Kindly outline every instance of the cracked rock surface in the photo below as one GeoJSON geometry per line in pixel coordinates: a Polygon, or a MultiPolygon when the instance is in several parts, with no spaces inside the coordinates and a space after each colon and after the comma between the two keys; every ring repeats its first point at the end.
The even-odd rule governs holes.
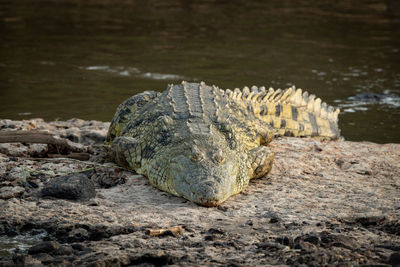
{"type": "MultiPolygon", "coordinates": [[[[35,158],[29,156],[30,146],[21,144],[3,144],[0,157],[0,266],[31,265],[70,266],[141,265],[211,266],[300,265],[304,264],[317,266],[330,264],[343,266],[366,265],[395,266],[400,264],[400,144],[376,144],[368,142],[349,142],[345,141],[325,142],[311,139],[289,138],[278,138],[269,145],[276,154],[272,172],[266,177],[252,181],[244,192],[230,198],[221,207],[205,208],[153,188],[144,177],[109,162],[99,161],[99,157],[95,155],[88,161],[81,161],[64,158],[35,158]],[[44,197],[40,193],[45,185],[58,176],[77,174],[84,175],[96,185],[96,196],[89,200],[72,200],[44,197]],[[26,246],[10,247],[10,240],[20,240],[19,236],[37,236],[36,241],[26,246]],[[159,236],[149,236],[148,231],[165,228],[159,236]],[[180,225],[184,230],[177,233],[168,229],[180,225]]],[[[6,127],[2,120],[0,124],[0,130],[21,129],[28,126],[47,127],[50,131],[90,146],[103,141],[109,123],[77,121],[57,122],[57,126],[41,121],[7,121],[6,127]]]]}

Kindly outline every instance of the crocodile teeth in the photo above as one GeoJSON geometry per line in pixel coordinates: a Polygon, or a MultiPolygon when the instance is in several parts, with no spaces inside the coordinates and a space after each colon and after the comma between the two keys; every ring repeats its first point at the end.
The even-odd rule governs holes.
{"type": "Polygon", "coordinates": [[[227,97],[232,97],[233,92],[231,91],[233,90],[227,89],[225,91],[226,96],[227,95],[229,96],[227,97]]]}
{"type": "Polygon", "coordinates": [[[315,100],[314,107],[314,111],[315,115],[319,116],[321,111],[321,100],[322,99],[318,98],[315,100]]]}
{"type": "Polygon", "coordinates": [[[265,86],[262,86],[259,88],[259,92],[266,92],[266,90],[265,86]]]}

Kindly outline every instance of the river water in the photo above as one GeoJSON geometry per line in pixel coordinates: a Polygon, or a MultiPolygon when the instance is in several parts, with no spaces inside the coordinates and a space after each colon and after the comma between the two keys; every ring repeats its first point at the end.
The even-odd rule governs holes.
{"type": "Polygon", "coordinates": [[[169,1],[53,0],[1,0],[0,5],[0,118],[21,119],[41,117],[47,120],[76,118],[110,121],[118,104],[128,97],[144,90],[164,90],[168,83],[178,83],[182,80],[200,81],[226,88],[260,85],[282,88],[292,85],[306,89],[330,104],[341,108],[340,123],[342,134],[347,140],[368,140],[380,143],[400,142],[400,7],[395,0],[313,1],[210,1],[173,0],[169,1]],[[367,98],[355,96],[366,93],[367,98]]]}

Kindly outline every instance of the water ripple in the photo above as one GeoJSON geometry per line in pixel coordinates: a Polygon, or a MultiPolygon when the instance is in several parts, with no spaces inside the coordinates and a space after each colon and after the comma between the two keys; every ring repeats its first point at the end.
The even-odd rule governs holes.
{"type": "Polygon", "coordinates": [[[182,80],[186,79],[184,76],[172,74],[168,74],[156,73],[147,72],[142,74],[139,76],[146,78],[158,80],[182,80]]]}
{"type": "Polygon", "coordinates": [[[396,108],[400,107],[400,96],[394,94],[387,90],[382,93],[362,93],[349,97],[345,100],[335,100],[334,102],[338,103],[338,107],[340,107],[343,112],[349,112],[364,111],[368,110],[371,105],[383,105],[389,108],[396,108]]]}
{"type": "MultiPolygon", "coordinates": [[[[112,67],[105,65],[97,65],[99,66],[94,66],[80,67],[80,69],[82,69],[90,71],[99,71],[118,74],[118,75],[123,76],[135,76],[144,78],[148,79],[161,80],[188,80],[189,78],[186,77],[181,75],[173,74],[159,73],[151,72],[141,72],[138,68],[134,67],[124,67],[122,66],[112,67]]],[[[196,80],[198,79],[189,79],[191,80],[196,80]]]]}

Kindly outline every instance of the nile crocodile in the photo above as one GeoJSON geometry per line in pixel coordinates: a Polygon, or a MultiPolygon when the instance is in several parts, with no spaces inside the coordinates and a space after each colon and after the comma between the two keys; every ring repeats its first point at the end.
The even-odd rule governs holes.
{"type": "Polygon", "coordinates": [[[183,82],[178,85],[170,85],[163,93],[148,91],[132,96],[119,106],[110,126],[107,138],[113,156],[116,163],[130,168],[147,177],[152,185],[162,190],[205,206],[217,206],[231,196],[240,192],[248,185],[250,179],[264,176],[270,171],[274,156],[273,152],[266,145],[277,135],[304,137],[314,137],[324,139],[336,139],[341,135],[337,124],[339,111],[325,103],[321,103],[321,99],[293,87],[282,91],[255,87],[231,90],[222,90],[215,86],[208,86],[204,82],[198,83],[183,82]]]}

